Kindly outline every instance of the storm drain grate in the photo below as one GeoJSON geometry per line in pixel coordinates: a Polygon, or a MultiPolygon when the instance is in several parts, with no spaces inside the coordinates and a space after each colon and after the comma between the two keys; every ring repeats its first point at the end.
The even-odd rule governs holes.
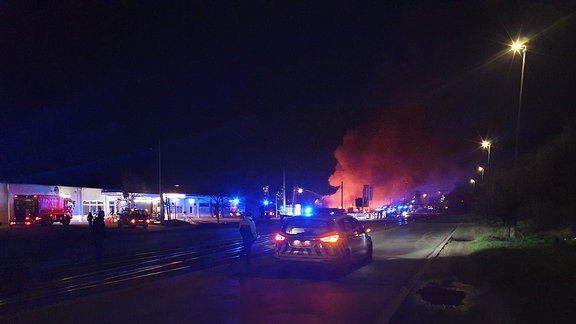
{"type": "Polygon", "coordinates": [[[463,301],[466,296],[466,292],[459,290],[457,290],[450,286],[450,283],[446,283],[430,282],[423,287],[417,292],[421,295],[422,299],[434,305],[459,306],[463,305],[463,301]]]}

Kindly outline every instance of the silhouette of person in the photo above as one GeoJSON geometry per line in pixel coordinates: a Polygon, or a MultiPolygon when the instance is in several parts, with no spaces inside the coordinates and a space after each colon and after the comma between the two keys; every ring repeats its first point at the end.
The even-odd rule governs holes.
{"type": "Polygon", "coordinates": [[[239,231],[243,241],[243,252],[240,256],[245,255],[246,259],[246,263],[250,263],[251,252],[252,246],[257,237],[257,233],[255,223],[252,218],[250,213],[242,214],[241,215],[241,220],[239,224],[239,231]]]}
{"type": "Polygon", "coordinates": [[[92,230],[93,222],[93,218],[94,218],[91,212],[89,212],[87,216],[87,220],[89,225],[90,230],[92,230]]]}
{"type": "Polygon", "coordinates": [[[104,217],[99,215],[94,220],[92,229],[94,242],[96,253],[96,258],[99,260],[101,257],[103,249],[103,241],[106,234],[105,224],[104,219],[104,217]]]}

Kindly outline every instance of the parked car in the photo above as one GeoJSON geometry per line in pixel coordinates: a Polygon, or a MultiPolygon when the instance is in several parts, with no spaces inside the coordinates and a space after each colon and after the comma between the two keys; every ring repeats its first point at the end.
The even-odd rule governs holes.
{"type": "Polygon", "coordinates": [[[347,271],[354,262],[363,262],[368,263],[372,262],[373,248],[372,238],[369,234],[370,230],[364,227],[357,219],[344,213],[331,212],[318,212],[310,216],[296,216],[288,218],[284,221],[279,232],[275,234],[275,244],[274,255],[277,260],[288,262],[305,262],[330,264],[347,271]]]}

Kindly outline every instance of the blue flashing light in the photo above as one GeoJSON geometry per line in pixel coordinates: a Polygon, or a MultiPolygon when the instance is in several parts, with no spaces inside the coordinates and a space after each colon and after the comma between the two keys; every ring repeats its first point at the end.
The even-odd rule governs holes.
{"type": "Polygon", "coordinates": [[[303,215],[307,216],[311,216],[313,211],[314,210],[310,207],[305,207],[303,211],[304,211],[303,214],[303,215]]]}
{"type": "Polygon", "coordinates": [[[270,201],[268,200],[264,200],[263,203],[264,206],[268,206],[270,203],[270,201]]]}
{"type": "Polygon", "coordinates": [[[239,203],[239,198],[235,198],[233,201],[234,204],[238,205],[239,203]]]}

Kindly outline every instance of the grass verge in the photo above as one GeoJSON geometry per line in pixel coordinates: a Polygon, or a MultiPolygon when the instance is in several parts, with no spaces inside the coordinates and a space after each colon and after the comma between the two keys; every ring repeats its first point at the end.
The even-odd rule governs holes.
{"type": "Polygon", "coordinates": [[[478,269],[484,285],[484,298],[490,298],[491,308],[498,308],[507,321],[530,323],[561,322],[574,322],[576,318],[576,240],[566,240],[553,236],[541,236],[535,235],[514,239],[503,238],[499,235],[489,235],[490,229],[483,228],[486,232],[478,236],[469,246],[472,252],[471,256],[478,269]]]}

